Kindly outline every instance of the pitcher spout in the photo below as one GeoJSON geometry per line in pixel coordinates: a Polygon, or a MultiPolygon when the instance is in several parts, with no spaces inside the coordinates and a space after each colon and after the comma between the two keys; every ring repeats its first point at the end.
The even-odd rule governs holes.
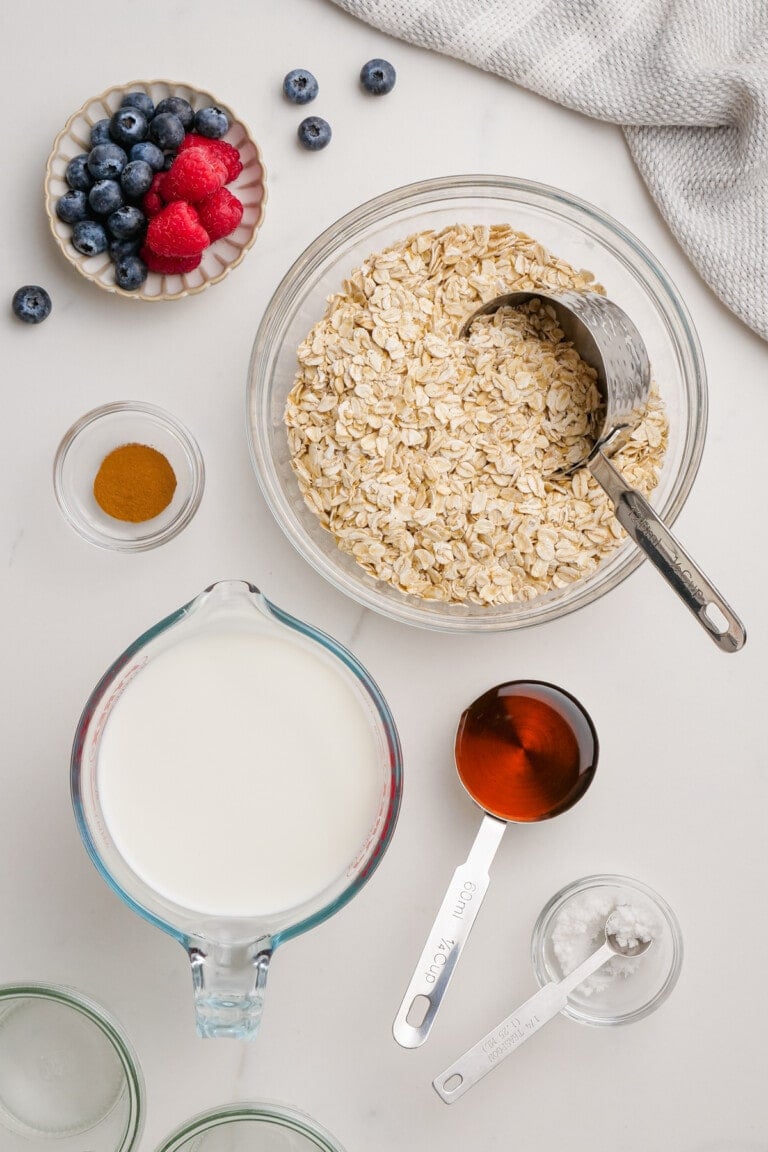
{"type": "Polygon", "coordinates": [[[260,1025],[267,977],[272,951],[271,940],[263,939],[248,945],[224,945],[197,940],[190,944],[188,951],[192,970],[197,1034],[203,1038],[229,1038],[245,1040],[255,1039],[260,1025]]]}

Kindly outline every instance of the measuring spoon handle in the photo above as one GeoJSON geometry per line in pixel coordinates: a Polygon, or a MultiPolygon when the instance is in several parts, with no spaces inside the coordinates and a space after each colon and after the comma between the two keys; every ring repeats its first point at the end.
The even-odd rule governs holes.
{"type": "Polygon", "coordinates": [[[433,1081],[433,1086],[443,1101],[450,1104],[456,1101],[497,1065],[534,1035],[566,1006],[568,995],[573,989],[612,957],[613,953],[609,945],[604,944],[563,981],[548,983],[464,1054],[433,1081]]]}
{"type": "Polygon", "coordinates": [[[506,826],[505,822],[490,816],[485,816],[468,859],[454,873],[393,1025],[393,1037],[404,1048],[415,1048],[424,1043],[428,1037],[457,963],[478,913],[489,884],[489,869],[506,826]]]}
{"type": "Polygon", "coordinates": [[[737,652],[746,641],[746,632],[743,624],[722,596],[676,539],[645,498],[626,483],[621,475],[600,451],[589,462],[588,467],[614,504],[617,519],[699,622],[710,637],[723,652],[737,652]],[[724,628],[708,614],[713,606],[725,624],[724,628]]]}

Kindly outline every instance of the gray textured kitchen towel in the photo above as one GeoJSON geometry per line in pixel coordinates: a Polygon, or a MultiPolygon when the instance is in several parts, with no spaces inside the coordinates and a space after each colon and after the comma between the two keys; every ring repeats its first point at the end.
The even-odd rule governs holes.
{"type": "Polygon", "coordinates": [[[768,339],[768,0],[334,0],[341,7],[393,36],[463,59],[580,112],[622,125],[634,158],[665,219],[706,282],[731,309],[764,338],[768,339]]]}

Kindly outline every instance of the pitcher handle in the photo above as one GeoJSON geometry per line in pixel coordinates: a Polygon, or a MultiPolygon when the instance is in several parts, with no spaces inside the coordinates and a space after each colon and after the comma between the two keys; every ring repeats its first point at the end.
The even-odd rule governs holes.
{"type": "Polygon", "coordinates": [[[244,1040],[254,1039],[259,1029],[263,1008],[265,989],[272,949],[271,941],[262,940],[246,945],[225,945],[197,939],[190,942],[187,948],[192,970],[197,1034],[203,1038],[230,1038],[244,1040]]]}

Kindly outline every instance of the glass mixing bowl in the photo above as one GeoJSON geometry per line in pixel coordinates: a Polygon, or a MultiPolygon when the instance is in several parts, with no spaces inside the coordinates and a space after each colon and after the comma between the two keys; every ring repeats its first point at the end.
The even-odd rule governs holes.
{"type": "Polygon", "coordinates": [[[697,472],[706,432],[707,398],[705,370],[699,342],[688,313],[674,285],[649,251],[627,230],[596,207],[549,186],[502,176],[454,176],[407,185],[375,198],[347,214],[318,237],[295,262],[277,288],[258,329],[251,358],[247,399],[247,417],[253,463],[267,502],[289,540],[322,576],[361,604],[403,622],[443,631],[490,632],[522,627],[559,617],[597,599],[631,573],[642,561],[642,553],[626,539],[594,573],[560,590],[554,590],[529,601],[496,606],[437,603],[407,594],[369,575],[343,552],[304,501],[292,469],[283,415],[286,398],[294,382],[297,346],[324,313],[326,298],[338,290],[349,272],[369,255],[421,229],[439,229],[455,223],[490,224],[506,223],[534,237],[557,256],[591,272],[636,324],[648,348],[653,374],[666,406],[670,426],[669,443],[661,478],[651,500],[667,523],[672,523],[684,503],[697,472]]]}

